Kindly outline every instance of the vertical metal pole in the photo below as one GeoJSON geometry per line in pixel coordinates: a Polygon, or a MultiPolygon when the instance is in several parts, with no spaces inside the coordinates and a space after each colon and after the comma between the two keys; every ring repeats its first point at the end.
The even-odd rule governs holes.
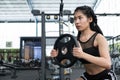
{"type": "MultiPolygon", "coordinates": [[[[59,22],[59,35],[63,34],[64,30],[63,32],[63,7],[64,3],[63,5],[63,0],[61,0],[60,7],[59,22]]],[[[60,78],[60,80],[64,80],[64,68],[61,67],[59,72],[60,78]]]]}
{"type": "Polygon", "coordinates": [[[21,60],[22,57],[22,39],[20,37],[20,53],[19,56],[21,60]]]}
{"type": "Polygon", "coordinates": [[[38,37],[38,22],[37,18],[35,18],[36,28],[36,37],[38,37]]]}
{"type": "MultiPolygon", "coordinates": [[[[63,34],[64,30],[63,32],[63,24],[62,20],[63,22],[63,18],[60,14],[59,22],[60,20],[59,25],[59,35],[63,34]]],[[[60,70],[60,74],[59,72],[60,78],[60,80],[64,80],[64,68],[61,67],[60,70]]]]}
{"type": "Polygon", "coordinates": [[[41,39],[41,43],[42,57],[42,62],[41,60],[42,64],[41,62],[42,66],[41,64],[42,69],[41,67],[42,72],[41,79],[39,80],[46,80],[46,74],[45,65],[46,61],[45,56],[46,58],[46,47],[45,43],[46,45],[45,32],[45,16],[44,12],[42,12],[41,17],[41,31],[42,29],[41,33],[42,31],[41,36],[42,36],[41,39]]]}

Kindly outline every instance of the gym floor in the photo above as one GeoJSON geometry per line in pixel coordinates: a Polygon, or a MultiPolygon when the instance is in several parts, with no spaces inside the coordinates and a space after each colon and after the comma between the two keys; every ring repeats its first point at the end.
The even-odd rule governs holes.
{"type": "MultiPolygon", "coordinates": [[[[0,76],[0,80],[41,80],[39,79],[40,77],[39,72],[36,70],[25,70],[21,71],[17,71],[16,74],[17,77],[16,78],[12,78],[11,79],[12,75],[9,71],[6,71],[6,75],[0,76]]],[[[64,75],[65,79],[68,80],[68,79],[65,78],[69,78],[71,79],[69,80],[74,80],[79,77],[82,73],[83,71],[84,73],[84,69],[83,68],[77,69],[78,68],[73,68],[72,71],[73,72],[69,75],[65,75],[65,77],[64,75]]],[[[46,74],[47,72],[46,76],[47,78],[52,78],[52,77],[51,73],[53,73],[48,70],[46,70],[46,74]]],[[[118,80],[120,79],[120,74],[116,76],[118,77],[118,80]]],[[[49,79],[49,80],[50,80],[51,79],[49,79]]]]}

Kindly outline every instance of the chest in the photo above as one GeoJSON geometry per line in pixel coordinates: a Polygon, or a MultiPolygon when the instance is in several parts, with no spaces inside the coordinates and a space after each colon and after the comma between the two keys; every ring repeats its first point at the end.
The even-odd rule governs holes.
{"type": "Polygon", "coordinates": [[[83,49],[83,51],[91,55],[96,56],[100,56],[99,51],[97,47],[91,47],[83,49]]]}

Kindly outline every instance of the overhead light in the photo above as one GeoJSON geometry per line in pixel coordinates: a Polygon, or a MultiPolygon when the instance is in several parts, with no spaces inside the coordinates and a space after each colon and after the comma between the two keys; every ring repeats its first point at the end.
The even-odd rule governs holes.
{"type": "Polygon", "coordinates": [[[46,19],[49,20],[50,19],[50,15],[46,15],[46,19]]]}
{"type": "Polygon", "coordinates": [[[57,20],[58,19],[58,15],[54,15],[54,19],[57,20]]]}

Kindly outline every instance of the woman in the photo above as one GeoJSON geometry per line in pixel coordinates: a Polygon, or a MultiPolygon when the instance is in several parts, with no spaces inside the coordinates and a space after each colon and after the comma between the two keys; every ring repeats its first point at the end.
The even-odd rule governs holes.
{"type": "MultiPolygon", "coordinates": [[[[80,47],[74,47],[73,50],[73,56],[77,57],[83,64],[85,69],[85,71],[82,76],[79,76],[81,77],[75,80],[117,80],[115,74],[110,70],[111,68],[111,60],[109,52],[109,49],[107,41],[103,35],[102,31],[101,30],[97,24],[97,18],[93,10],[88,6],[79,6],[81,7],[77,7],[74,12],[74,22],[76,27],[78,31],[78,33],[77,37],[80,47]]],[[[57,51],[53,49],[51,53],[52,58],[53,57],[57,56],[57,51]]]]}

